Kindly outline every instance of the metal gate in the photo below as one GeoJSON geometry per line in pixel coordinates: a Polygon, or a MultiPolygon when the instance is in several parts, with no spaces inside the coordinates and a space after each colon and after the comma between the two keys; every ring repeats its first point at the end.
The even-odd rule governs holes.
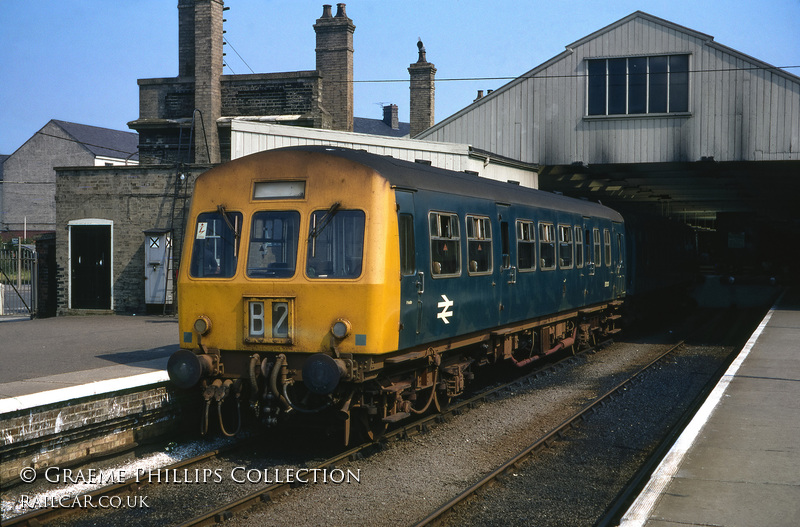
{"type": "Polygon", "coordinates": [[[38,273],[37,254],[33,246],[22,245],[10,250],[0,251],[0,315],[27,315],[33,317],[36,312],[37,295],[36,290],[38,273]]]}

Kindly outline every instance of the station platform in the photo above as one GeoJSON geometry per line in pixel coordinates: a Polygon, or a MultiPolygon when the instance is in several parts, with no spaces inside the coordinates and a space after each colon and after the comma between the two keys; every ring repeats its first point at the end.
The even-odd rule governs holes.
{"type": "Polygon", "coordinates": [[[105,393],[154,384],[167,381],[166,366],[169,356],[178,349],[178,325],[175,317],[100,315],[96,316],[79,316],[38,319],[0,317],[0,344],[3,366],[0,370],[0,415],[16,411],[105,393]]]}
{"type": "Polygon", "coordinates": [[[711,526],[786,527],[800,525],[800,291],[795,288],[787,291],[773,306],[708,398],[658,467],[646,486],[619,523],[622,527],[711,526]]]}

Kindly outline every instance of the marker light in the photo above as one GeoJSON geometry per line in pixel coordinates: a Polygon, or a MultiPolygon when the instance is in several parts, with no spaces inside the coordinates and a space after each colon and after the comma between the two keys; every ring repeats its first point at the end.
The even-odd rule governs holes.
{"type": "Polygon", "coordinates": [[[350,334],[351,330],[351,325],[349,321],[345,319],[337,319],[331,327],[331,332],[336,339],[342,339],[346,337],[350,334]]]}
{"type": "Polygon", "coordinates": [[[209,318],[204,315],[200,315],[194,323],[194,330],[200,335],[205,335],[211,330],[212,324],[209,318]]]}

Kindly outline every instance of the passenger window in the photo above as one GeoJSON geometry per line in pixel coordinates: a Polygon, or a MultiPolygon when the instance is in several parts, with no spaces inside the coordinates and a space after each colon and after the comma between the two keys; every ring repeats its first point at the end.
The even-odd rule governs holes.
{"type": "Polygon", "coordinates": [[[594,228],[593,231],[594,260],[593,261],[597,267],[602,266],[602,256],[600,236],[600,228],[594,228]]]}
{"type": "Polygon", "coordinates": [[[360,276],[362,271],[365,227],[365,212],[356,210],[340,210],[335,205],[326,211],[316,211],[312,213],[309,232],[306,268],[306,273],[309,278],[317,279],[332,278],[356,278],[360,276]]]}
{"type": "Polygon", "coordinates": [[[468,251],[468,274],[472,275],[479,274],[487,274],[492,272],[492,239],[490,219],[487,217],[466,216],[468,251]]]}
{"type": "Polygon", "coordinates": [[[517,246],[518,268],[521,270],[535,270],[536,266],[535,234],[534,223],[530,221],[521,220],[517,220],[516,224],[517,238],[517,246]]]}
{"type": "Polygon", "coordinates": [[[295,274],[299,232],[300,213],[294,211],[267,211],[254,214],[252,224],[247,261],[247,276],[258,278],[287,278],[295,274]]]}
{"type": "Polygon", "coordinates": [[[607,267],[610,267],[612,263],[611,237],[611,232],[607,229],[603,230],[604,235],[605,263],[607,267]]]}
{"type": "Polygon", "coordinates": [[[555,268],[556,255],[555,248],[555,226],[551,224],[540,223],[539,226],[540,264],[541,270],[549,270],[555,268]]]}
{"type": "Polygon", "coordinates": [[[431,212],[429,218],[431,253],[431,272],[433,277],[458,276],[461,272],[460,233],[458,217],[456,214],[431,212]]]}
{"type": "Polygon", "coordinates": [[[399,214],[399,224],[400,256],[401,273],[406,276],[415,274],[416,269],[415,264],[415,242],[414,235],[413,216],[409,214],[399,214]]]}
{"type": "Polygon", "coordinates": [[[563,225],[558,225],[559,237],[559,267],[563,269],[571,269],[573,266],[573,252],[574,252],[571,226],[563,225]]]}
{"type": "Polygon", "coordinates": [[[624,260],[624,238],[622,233],[618,233],[617,235],[618,255],[618,262],[623,264],[624,260]]]}
{"type": "Polygon", "coordinates": [[[235,275],[238,258],[238,237],[241,230],[242,220],[242,214],[227,212],[223,210],[199,214],[197,220],[190,269],[191,276],[201,278],[229,278],[235,275]]]}
{"type": "Polygon", "coordinates": [[[575,241],[574,239],[575,247],[575,262],[576,268],[583,268],[584,264],[584,260],[583,231],[580,226],[575,226],[574,229],[575,241]]]}

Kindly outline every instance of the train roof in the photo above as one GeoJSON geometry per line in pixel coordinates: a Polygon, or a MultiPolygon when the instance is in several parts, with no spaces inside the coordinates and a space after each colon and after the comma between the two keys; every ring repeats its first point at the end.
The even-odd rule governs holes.
{"type": "Polygon", "coordinates": [[[382,156],[365,151],[331,146],[311,145],[309,146],[296,146],[277,149],[283,151],[287,150],[320,153],[342,158],[371,168],[383,176],[396,188],[412,190],[423,190],[490,199],[499,202],[512,204],[523,204],[606,218],[616,221],[622,221],[622,216],[616,211],[601,204],[502,182],[470,174],[443,169],[424,164],[401,160],[388,156],[382,156]]]}

